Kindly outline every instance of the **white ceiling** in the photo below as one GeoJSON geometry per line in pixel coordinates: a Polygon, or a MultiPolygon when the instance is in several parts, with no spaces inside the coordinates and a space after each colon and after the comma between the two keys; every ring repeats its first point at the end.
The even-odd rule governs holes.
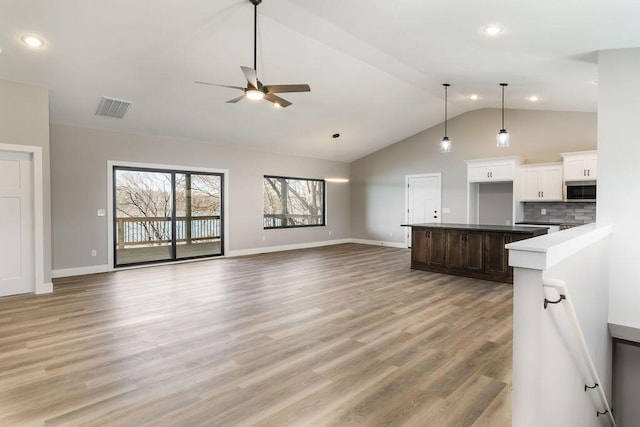
{"type": "Polygon", "coordinates": [[[312,92],[281,95],[294,105],[277,111],[267,101],[224,103],[242,93],[230,89],[193,84],[194,79],[242,87],[246,84],[239,65],[253,66],[253,5],[247,0],[0,0],[0,78],[47,87],[51,89],[51,121],[131,133],[178,137],[318,158],[336,159],[332,133],[341,132],[338,155],[340,161],[352,161],[443,121],[444,95],[441,83],[449,82],[449,117],[479,108],[500,107],[500,82],[508,82],[506,108],[582,111],[597,111],[597,50],[640,46],[640,2],[636,0],[383,0],[265,0],[258,8],[258,75],[264,84],[309,83],[312,92]],[[134,102],[124,120],[96,117],[94,113],[102,95],[134,102]],[[40,34],[47,42],[46,49],[28,49],[19,41],[23,34],[40,34]],[[499,23],[506,31],[494,38],[482,34],[481,27],[499,23]],[[534,93],[543,99],[534,104],[524,98],[534,93]],[[477,92],[482,99],[473,102],[466,96],[477,92]]]}

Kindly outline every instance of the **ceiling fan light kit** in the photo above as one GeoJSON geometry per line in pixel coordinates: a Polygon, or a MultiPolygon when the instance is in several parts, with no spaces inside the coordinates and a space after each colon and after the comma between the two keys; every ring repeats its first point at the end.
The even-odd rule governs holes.
{"type": "Polygon", "coordinates": [[[247,81],[247,86],[245,87],[224,85],[199,81],[195,81],[196,84],[200,84],[223,87],[240,90],[245,93],[241,96],[227,101],[227,103],[236,103],[246,97],[247,98],[255,101],[264,99],[272,103],[275,108],[284,108],[290,106],[292,103],[276,95],[277,93],[310,92],[310,86],[306,84],[272,85],[264,85],[258,80],[257,73],[257,7],[263,0],[249,0],[254,6],[254,20],[253,57],[254,61],[253,68],[242,66],[240,67],[247,81]]]}
{"type": "Polygon", "coordinates": [[[510,144],[510,136],[504,125],[504,95],[505,87],[509,85],[506,83],[501,83],[499,84],[502,88],[502,107],[501,111],[502,117],[502,126],[497,135],[497,148],[508,148],[510,144]]]}

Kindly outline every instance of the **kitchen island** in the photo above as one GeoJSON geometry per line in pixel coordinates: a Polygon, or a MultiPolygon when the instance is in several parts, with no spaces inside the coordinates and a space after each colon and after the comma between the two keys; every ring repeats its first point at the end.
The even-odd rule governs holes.
{"type": "Polygon", "coordinates": [[[425,223],[423,224],[402,224],[412,229],[411,260],[411,268],[416,269],[509,283],[513,283],[513,270],[508,264],[508,252],[505,248],[505,244],[541,235],[547,234],[547,227],[532,227],[468,224],[451,224],[425,223]]]}

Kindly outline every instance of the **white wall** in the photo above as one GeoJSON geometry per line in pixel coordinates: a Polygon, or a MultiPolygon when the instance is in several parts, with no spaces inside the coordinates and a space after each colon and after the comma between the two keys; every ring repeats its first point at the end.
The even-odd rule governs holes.
{"type": "MultiPolygon", "coordinates": [[[[603,51],[599,53],[598,169],[598,200],[597,223],[602,224],[613,223],[612,245],[609,253],[610,271],[610,291],[609,322],[640,329],[640,272],[637,267],[640,256],[640,229],[638,221],[640,209],[640,170],[639,166],[640,148],[640,48],[603,51]]],[[[614,397],[622,427],[636,425],[640,417],[640,407],[637,403],[640,392],[640,384],[627,379],[637,378],[640,371],[640,359],[629,355],[640,355],[638,348],[629,348],[616,363],[616,379],[626,378],[626,382],[614,384],[617,393],[614,397]]]]}
{"type": "Polygon", "coordinates": [[[158,137],[126,134],[54,124],[51,135],[51,150],[53,213],[53,270],[79,269],[107,265],[107,217],[97,217],[96,210],[107,208],[107,160],[229,170],[227,200],[229,211],[229,233],[228,238],[230,252],[286,245],[301,245],[350,238],[349,214],[350,200],[348,184],[328,183],[327,194],[327,226],[321,227],[268,230],[262,229],[263,195],[262,178],[264,174],[297,177],[324,178],[330,176],[349,176],[348,164],[338,162],[288,156],[228,147],[207,143],[158,137]],[[91,257],[91,249],[97,249],[98,257],[91,257]]]}
{"type": "Polygon", "coordinates": [[[614,223],[614,229],[610,256],[611,270],[610,279],[611,285],[610,322],[631,326],[640,327],[640,273],[637,266],[640,255],[640,229],[638,220],[640,211],[640,79],[640,49],[614,50],[599,52],[599,101],[598,124],[598,200],[597,223],[614,223]]]}
{"type": "Polygon", "coordinates": [[[0,143],[4,144],[37,146],[42,147],[43,175],[43,208],[44,212],[43,225],[44,260],[43,271],[45,283],[50,283],[51,275],[51,219],[49,145],[49,98],[47,89],[8,81],[0,80],[0,143]]]}

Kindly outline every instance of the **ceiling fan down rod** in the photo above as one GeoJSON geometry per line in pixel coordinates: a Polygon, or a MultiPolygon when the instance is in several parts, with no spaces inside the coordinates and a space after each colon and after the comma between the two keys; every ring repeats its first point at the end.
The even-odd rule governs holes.
{"type": "Polygon", "coordinates": [[[263,1],[261,0],[250,0],[250,1],[254,6],[254,67],[253,67],[256,72],[256,76],[257,74],[257,6],[263,1]]]}

